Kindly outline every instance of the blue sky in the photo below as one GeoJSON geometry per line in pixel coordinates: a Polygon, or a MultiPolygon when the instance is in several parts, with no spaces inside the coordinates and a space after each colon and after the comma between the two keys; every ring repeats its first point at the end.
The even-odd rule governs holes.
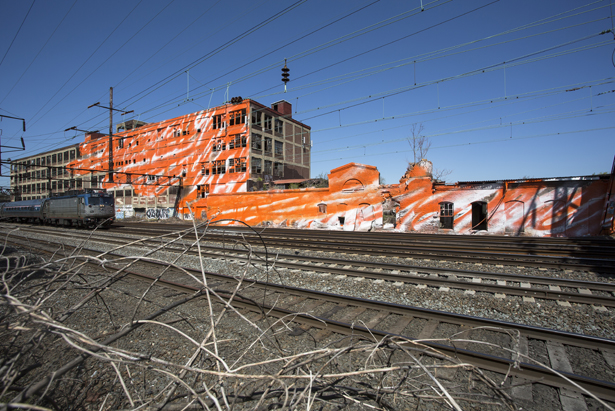
{"type": "MultiPolygon", "coordinates": [[[[283,98],[293,104],[293,117],[312,127],[312,176],[350,162],[376,165],[387,183],[396,183],[413,157],[408,141],[413,124],[421,125],[432,143],[427,157],[438,170],[450,170],[447,182],[584,175],[610,171],[615,153],[615,40],[612,32],[614,7],[608,1],[538,0],[281,1],[111,0],[100,2],[77,0],[0,1],[0,115],[26,118],[27,132],[22,132],[20,121],[4,118],[0,123],[2,145],[19,146],[23,136],[27,151],[10,152],[3,148],[2,160],[13,159],[83,141],[83,133],[63,130],[75,126],[80,129],[108,131],[108,110],[86,107],[97,102],[108,106],[110,86],[114,88],[114,107],[135,112],[125,117],[154,122],[216,106],[237,95],[269,105],[283,98]],[[287,58],[291,81],[285,94],[280,72],[287,58]]],[[[0,176],[0,185],[8,187],[8,178],[0,176]]]]}

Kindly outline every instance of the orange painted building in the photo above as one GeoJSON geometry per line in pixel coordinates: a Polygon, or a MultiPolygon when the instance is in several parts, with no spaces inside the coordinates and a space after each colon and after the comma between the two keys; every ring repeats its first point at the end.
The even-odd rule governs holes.
{"type": "Polygon", "coordinates": [[[251,225],[257,225],[366,231],[379,228],[387,228],[403,231],[456,234],[485,234],[543,236],[581,236],[613,233],[615,208],[614,175],[524,180],[491,181],[445,184],[432,180],[430,161],[424,160],[411,166],[398,184],[380,185],[379,171],[374,166],[352,163],[331,170],[327,188],[268,189],[274,180],[307,179],[310,173],[310,127],[292,119],[292,106],[284,100],[267,107],[248,99],[235,98],[229,104],[156,123],[142,124],[133,122],[120,125],[123,130],[113,137],[114,182],[110,182],[108,176],[108,136],[90,134],[79,147],[80,157],[68,165],[79,178],[115,192],[118,218],[141,213],[151,218],[164,218],[174,215],[184,218],[206,218],[243,221],[251,225]]]}

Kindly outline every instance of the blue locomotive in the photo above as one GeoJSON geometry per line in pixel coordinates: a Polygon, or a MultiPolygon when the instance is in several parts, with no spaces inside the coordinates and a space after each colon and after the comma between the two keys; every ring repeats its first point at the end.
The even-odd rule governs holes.
{"type": "Polygon", "coordinates": [[[111,225],[115,218],[114,196],[102,189],[87,189],[76,191],[70,191],[62,195],[48,198],[3,203],[0,207],[0,217],[9,221],[28,222],[68,226],[85,227],[92,228],[102,223],[105,228],[111,225]]]}

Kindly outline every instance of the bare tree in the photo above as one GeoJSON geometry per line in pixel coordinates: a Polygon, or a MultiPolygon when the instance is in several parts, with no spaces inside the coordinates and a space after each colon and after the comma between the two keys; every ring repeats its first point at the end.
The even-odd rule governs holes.
{"type": "Polygon", "coordinates": [[[408,138],[408,142],[413,153],[413,164],[415,164],[421,160],[421,159],[425,158],[430,148],[431,143],[427,137],[422,134],[424,127],[422,124],[416,124],[416,123],[412,125],[411,134],[408,138]]]}
{"type": "MultiPolygon", "coordinates": [[[[424,126],[421,124],[414,123],[411,128],[411,135],[407,139],[413,154],[413,162],[409,164],[409,168],[421,161],[422,159],[426,159],[428,153],[431,146],[431,142],[429,138],[423,135],[424,126]]],[[[434,167],[432,174],[433,180],[444,180],[444,178],[452,173],[452,170],[446,169],[435,169],[434,167]]]]}

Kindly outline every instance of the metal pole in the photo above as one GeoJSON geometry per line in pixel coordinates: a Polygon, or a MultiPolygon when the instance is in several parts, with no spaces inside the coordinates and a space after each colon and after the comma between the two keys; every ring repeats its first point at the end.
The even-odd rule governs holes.
{"type": "Polygon", "coordinates": [[[109,148],[109,161],[108,166],[109,172],[108,177],[109,175],[109,182],[113,183],[113,142],[112,138],[113,132],[113,89],[114,88],[110,87],[110,97],[109,116],[110,114],[109,123],[109,144],[108,142],[109,148]]]}

